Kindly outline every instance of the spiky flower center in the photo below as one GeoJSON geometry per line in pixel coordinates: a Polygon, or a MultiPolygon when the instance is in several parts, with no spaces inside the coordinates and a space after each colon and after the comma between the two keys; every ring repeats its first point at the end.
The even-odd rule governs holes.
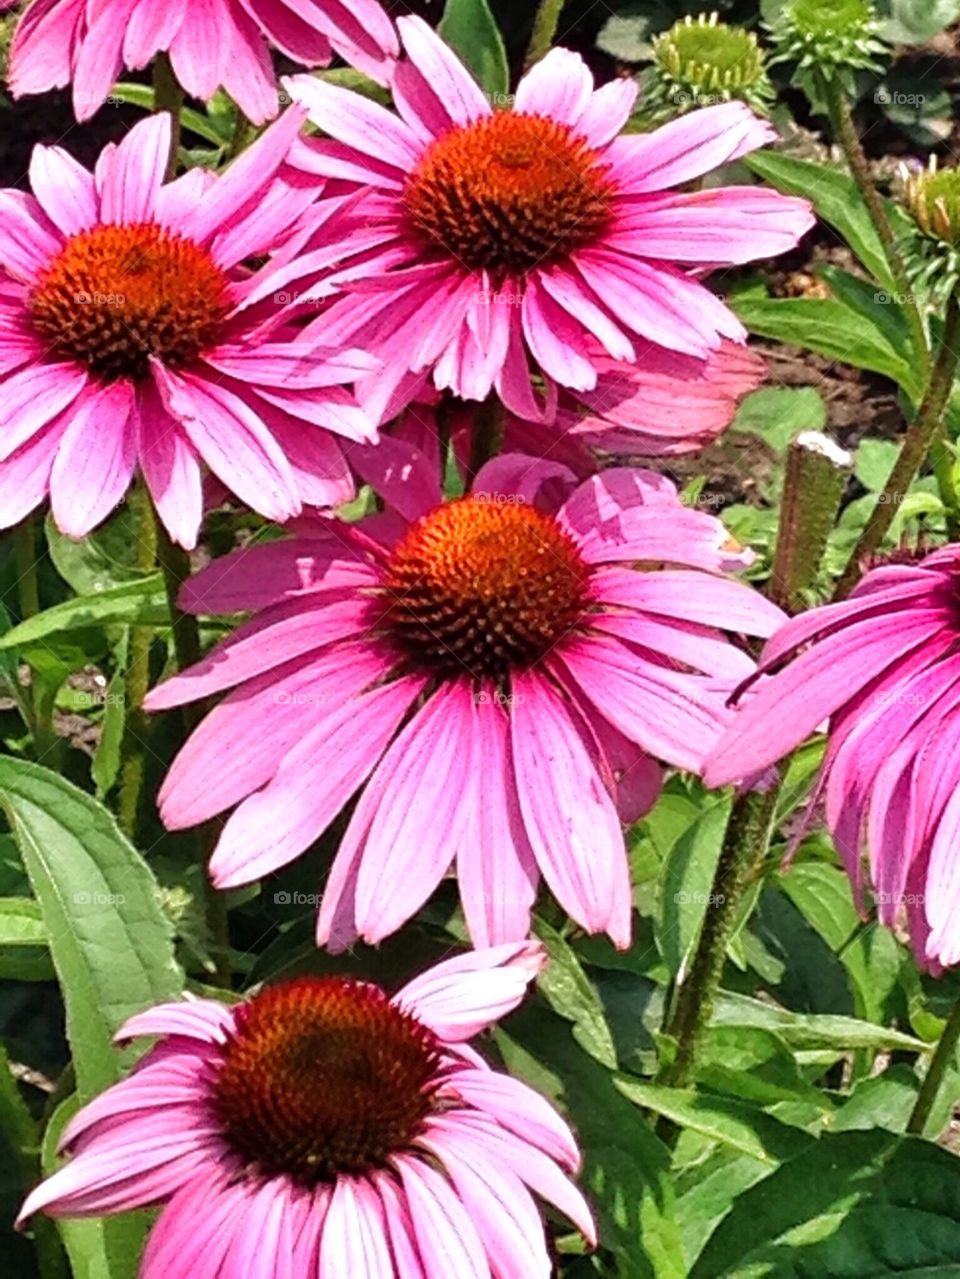
{"type": "Polygon", "coordinates": [[[28,302],[33,329],[62,357],[79,361],[104,380],[145,377],[151,355],[173,370],[189,365],[203,350],[215,344],[230,308],[227,277],[203,248],[181,236],[148,222],[121,226],[102,225],[73,236],[41,274],[28,302]]]}
{"type": "Polygon", "coordinates": [[[686,16],[654,41],[654,52],[659,71],[679,84],[708,93],[726,89],[741,89],[758,83],[764,77],[763,56],[753,32],[719,23],[717,13],[686,16]]]}
{"type": "Polygon", "coordinates": [[[609,222],[611,189],[607,169],[586,142],[565,125],[546,118],[504,111],[444,134],[429,147],[410,176],[404,194],[406,208],[416,230],[471,270],[486,269],[496,275],[519,273],[560,260],[597,237],[609,222]]]}
{"type": "Polygon", "coordinates": [[[775,62],[788,60],[798,62],[801,71],[815,66],[820,76],[830,78],[838,72],[877,67],[877,57],[885,52],[886,47],[880,38],[881,29],[872,0],[791,0],[769,25],[779,52],[775,62]]]}
{"type": "Polygon", "coordinates": [[[906,203],[917,224],[926,235],[952,246],[960,245],[960,169],[938,169],[934,158],[929,169],[908,179],[905,192],[906,203]]]}
{"type": "Polygon", "coordinates": [[[270,987],[238,1009],[235,1029],[225,1046],[213,1103],[229,1145],[252,1166],[268,1174],[286,1174],[309,1186],[334,1179],[338,1173],[359,1174],[386,1165],[390,1155],[409,1147],[425,1117],[435,1109],[435,1093],[440,1084],[440,1047],[433,1033],[411,1015],[399,1010],[377,986],[338,977],[304,977],[270,987]]]}
{"type": "Polygon", "coordinates": [[[584,614],[589,571],[573,539],[551,518],[526,503],[471,496],[440,506],[413,525],[393,551],[382,582],[387,604],[386,622],[396,642],[417,664],[446,675],[503,678],[511,669],[531,666],[559,642],[584,614]]]}

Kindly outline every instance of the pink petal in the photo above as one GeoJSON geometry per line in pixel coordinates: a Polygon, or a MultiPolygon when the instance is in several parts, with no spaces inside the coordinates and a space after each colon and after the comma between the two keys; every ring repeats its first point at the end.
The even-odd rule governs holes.
{"type": "Polygon", "coordinates": [[[516,1008],[525,996],[530,983],[547,963],[546,953],[540,942],[524,941],[468,952],[434,966],[412,980],[394,996],[394,1003],[412,1013],[447,1043],[462,1043],[487,1029],[516,1008]]]}
{"type": "Polygon", "coordinates": [[[541,870],[558,902],[590,932],[612,931],[616,945],[629,945],[629,925],[623,933],[618,920],[621,904],[617,895],[625,892],[629,901],[626,853],[619,818],[584,741],[582,732],[550,685],[539,674],[514,674],[511,735],[518,796],[529,840],[541,870]]]}
{"type": "Polygon", "coordinates": [[[51,508],[58,529],[72,537],[82,537],[104,520],[123,498],[132,478],[136,462],[137,432],[134,389],[129,382],[119,381],[102,387],[92,388],[82,395],[70,412],[70,419],[61,441],[50,475],[51,508]]]}
{"type": "Polygon", "coordinates": [[[353,1279],[393,1279],[395,1274],[386,1237],[386,1225],[378,1197],[362,1178],[338,1176],[323,1226],[318,1274],[342,1274],[353,1279]]]}
{"type": "Polygon", "coordinates": [[[428,1279],[492,1279],[490,1268],[482,1242],[466,1211],[446,1180],[423,1160],[402,1154],[394,1159],[407,1199],[408,1207],[428,1279]]]}

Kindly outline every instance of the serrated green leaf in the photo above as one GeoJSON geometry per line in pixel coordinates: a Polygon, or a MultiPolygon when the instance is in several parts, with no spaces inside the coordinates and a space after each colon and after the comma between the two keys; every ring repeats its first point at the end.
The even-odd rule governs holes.
{"type": "Polygon", "coordinates": [[[547,949],[550,961],[538,979],[538,986],[554,1010],[564,1019],[573,1023],[575,1039],[590,1055],[610,1069],[616,1069],[618,1063],[615,1045],[599,995],[591,983],[577,955],[562,937],[549,924],[538,918],[535,922],[535,932],[547,949]]]}

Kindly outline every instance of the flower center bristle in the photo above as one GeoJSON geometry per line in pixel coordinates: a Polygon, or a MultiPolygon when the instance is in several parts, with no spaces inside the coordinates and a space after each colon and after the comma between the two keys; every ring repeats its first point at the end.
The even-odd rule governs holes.
{"type": "Polygon", "coordinates": [[[588,571],[574,542],[555,520],[525,503],[473,496],[446,503],[414,524],[393,551],[382,583],[388,602],[386,621],[395,640],[418,664],[446,674],[501,678],[514,668],[531,666],[569,632],[585,611],[588,571]]]}
{"type": "Polygon", "coordinates": [[[230,307],[229,281],[205,249],[152,223],[99,227],[73,236],[41,275],[28,301],[33,328],[61,357],[76,359],[101,379],[142,378],[148,374],[151,355],[173,370],[187,366],[205,349],[216,344],[230,307]]]}
{"type": "Polygon", "coordinates": [[[441,1082],[439,1046],[433,1034],[414,1017],[397,1009],[377,986],[338,977],[304,977],[270,987],[238,1009],[236,1029],[224,1049],[215,1092],[215,1108],[230,1146],[250,1164],[269,1174],[286,1174],[308,1185],[333,1180],[339,1172],[358,1174],[386,1165],[390,1155],[407,1148],[418,1133],[422,1120],[435,1109],[434,1095],[441,1082]]]}
{"type": "Polygon", "coordinates": [[[611,186],[606,171],[591,148],[566,126],[549,119],[504,111],[444,134],[430,146],[411,175],[404,194],[406,208],[417,229],[470,270],[486,269],[496,275],[523,273],[537,266],[546,266],[597,237],[609,222],[611,186]]]}

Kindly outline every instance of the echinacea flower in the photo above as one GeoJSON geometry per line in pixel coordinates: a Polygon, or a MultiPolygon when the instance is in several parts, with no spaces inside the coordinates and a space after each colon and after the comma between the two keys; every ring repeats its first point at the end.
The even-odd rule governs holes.
{"type": "Polygon", "coordinates": [[[452,50],[418,18],[398,20],[406,57],[397,64],[391,86],[398,113],[314,78],[296,75],[284,83],[329,139],[311,140],[295,160],[347,191],[340,218],[328,219],[317,232],[310,262],[340,267],[315,283],[319,293],[349,290],[335,309],[342,336],[387,356],[388,372],[399,379],[407,369],[431,371],[436,386],[465,399],[485,399],[493,389],[519,415],[529,417],[531,367],[575,391],[595,388],[599,371],[587,337],[616,360],[633,361],[638,337],[703,360],[727,338],[743,342],[746,333],[734,315],[687,270],[740,263],[789,250],[813,223],[809,204],[756,186],[683,192],[676,188],[774,139],[773,130],[738,101],[695,112],[650,134],[619,136],[636,98],[636,83],[620,78],[595,91],[591,74],[578,54],[556,48],[522,79],[510,109],[495,109],[452,50]]]}
{"type": "Polygon", "coordinates": [[[599,380],[595,389],[577,394],[560,391],[554,413],[546,413],[544,421],[532,422],[508,414],[505,425],[505,447],[574,463],[578,471],[584,467],[596,469],[596,454],[618,457],[670,457],[699,451],[718,438],[732,424],[741,400],[761,385],[767,375],[764,360],[748,348],[726,340],[705,360],[697,360],[646,342],[638,343],[635,363],[613,360],[601,350],[594,351],[599,380]]]}
{"type": "Polygon", "coordinates": [[[760,683],[714,749],[704,775],[714,787],[752,774],[786,756],[828,719],[827,748],[817,793],[825,791],[827,821],[859,898],[866,883],[861,851],[866,847],[869,878],[881,921],[890,927],[907,920],[919,960],[932,970],[960,963],[960,591],[960,546],[947,546],[912,564],[892,563],[868,572],[849,600],[816,608],[788,622],[765,647],[759,670],[774,676],[760,683]]]}
{"type": "Polygon", "coordinates": [[[326,66],[334,50],[380,83],[386,83],[399,50],[393,24],[376,0],[188,0],[32,0],[17,26],[10,53],[9,86],[15,98],[72,85],[76,120],[85,122],[103,105],[122,69],[143,70],[160,53],[168,54],[176,78],[189,95],[207,101],[222,86],[249,120],[258,125],[277,114],[279,97],[269,44],[304,66],[326,66]]]}
{"type": "Polygon", "coordinates": [[[592,1214],[570,1177],[579,1168],[579,1154],[569,1127],[542,1097],[518,1080],[492,1070],[467,1042],[517,1006],[546,958],[540,944],[530,943],[462,955],[425,971],[392,997],[368,982],[337,977],[300,977],[277,984],[235,1006],[199,999],[157,1006],[128,1020],[117,1038],[160,1037],[131,1075],[86,1106],[67,1127],[61,1146],[72,1158],[29,1195],[20,1222],[40,1210],[57,1217],[96,1216],[163,1203],[141,1262],[140,1279],[244,1279],[253,1274],[307,1279],[547,1279],[552,1271],[535,1194],[558,1208],[595,1244],[592,1214]]]}
{"type": "Polygon", "coordinates": [[[195,666],[152,691],[145,704],[154,711],[235,689],[198,727],[171,767],[160,794],[161,815],[171,829],[192,826],[239,803],[223,831],[209,870],[219,887],[250,882],[294,859],[318,838],[357,790],[362,791],[327,882],[319,917],[319,942],[340,949],[358,936],[376,942],[394,932],[423,905],[456,860],[464,911],[476,945],[525,938],[541,874],[566,911],[589,931],[605,931],[622,947],[631,941],[631,892],[620,817],[632,822],[654,802],[661,779],[655,759],[696,771],[727,721],[726,695],[753,667],[752,659],[722,633],[768,635],[784,619],[780,610],[722,572],[751,562],[715,517],[684,507],[669,481],[643,470],[610,470],[581,485],[564,466],[505,454],[483,468],[468,496],[443,502],[437,460],[393,434],[379,445],[353,448],[350,459],[391,507],[352,526],[333,519],[303,521],[292,540],[248,548],[217,560],[186,584],[181,606],[200,613],[255,611],[255,616],[195,666]]]}
{"type": "Polygon", "coordinates": [[[201,462],[238,498],[272,520],[297,515],[303,503],[323,506],[349,499],[353,484],[337,436],[370,439],[374,430],[345,385],[373,367],[370,357],[355,351],[327,351],[298,341],[298,331],[283,321],[287,295],[272,296],[269,265],[252,271],[241,264],[264,255],[309,195],[282,167],[303,117],[296,108],[280,119],[219,177],[198,168],[167,184],[164,179],[171,141],[170,116],[161,113],[138,123],[118,146],[106,146],[92,175],[58,147],[36,146],[29,171],[33,194],[0,190],[0,527],[12,526],[50,495],[55,522],[68,536],[85,536],[122,499],[138,467],[168,531],[183,546],[194,546],[202,515],[201,462]]]}

